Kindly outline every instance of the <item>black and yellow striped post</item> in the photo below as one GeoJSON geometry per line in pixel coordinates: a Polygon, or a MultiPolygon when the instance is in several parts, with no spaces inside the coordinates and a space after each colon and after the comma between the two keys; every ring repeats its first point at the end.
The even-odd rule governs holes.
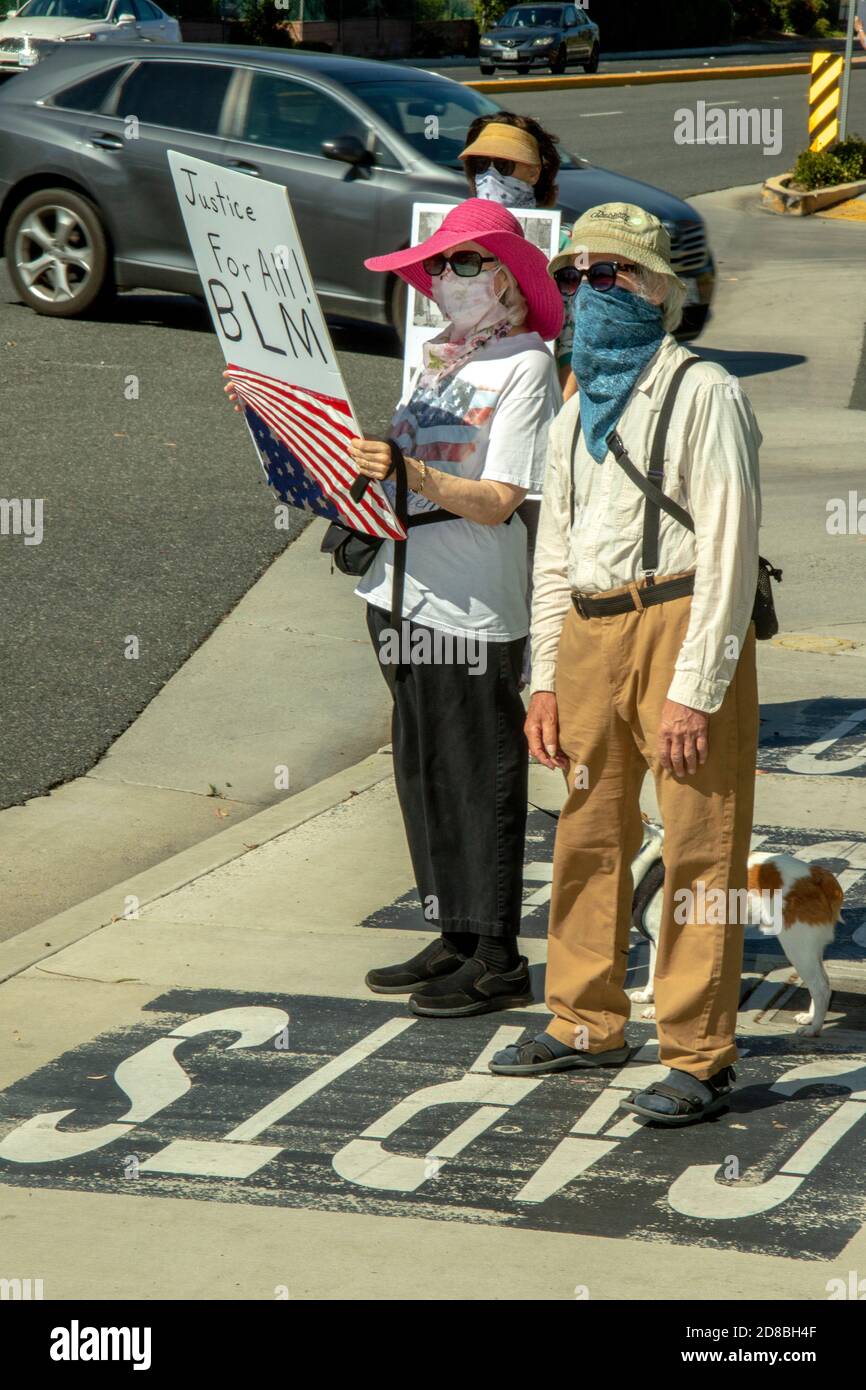
{"type": "Polygon", "coordinates": [[[819,152],[838,140],[840,128],[839,113],[842,75],[845,67],[844,55],[825,52],[815,52],[812,56],[809,92],[809,113],[808,126],[810,151],[819,152]]]}

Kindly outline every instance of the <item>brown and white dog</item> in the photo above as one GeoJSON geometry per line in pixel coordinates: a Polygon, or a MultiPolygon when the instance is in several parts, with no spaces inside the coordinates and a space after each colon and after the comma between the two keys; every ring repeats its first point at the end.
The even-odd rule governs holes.
{"type": "MultiPolygon", "coordinates": [[[[811,865],[791,855],[755,852],[748,859],[747,925],[756,926],[765,935],[777,935],[788,960],[796,970],[812,998],[809,1010],[795,1016],[803,1035],[814,1037],[821,1033],[831,996],[831,987],[823,963],[824,952],[833,939],[835,927],[840,917],[844,893],[834,874],[817,865],[811,865]]],[[[651,1004],[654,999],[654,976],[663,896],[662,829],[647,821],[643,845],[632,865],[635,888],[633,925],[650,940],[649,980],[645,989],[630,991],[634,1002],[651,1004]]],[[[655,1018],[655,1008],[645,1009],[643,1018],[655,1018]]]]}

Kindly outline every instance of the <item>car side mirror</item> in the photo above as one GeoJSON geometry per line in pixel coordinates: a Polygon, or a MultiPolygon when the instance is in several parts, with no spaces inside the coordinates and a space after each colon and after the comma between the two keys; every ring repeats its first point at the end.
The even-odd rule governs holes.
{"type": "Polygon", "coordinates": [[[127,26],[136,24],[136,19],[134,15],[125,13],[118,17],[118,24],[121,26],[127,26]]]}
{"type": "Polygon", "coordinates": [[[345,135],[323,142],[321,149],[322,154],[327,158],[343,162],[357,167],[373,163],[373,155],[356,135],[345,135]]]}

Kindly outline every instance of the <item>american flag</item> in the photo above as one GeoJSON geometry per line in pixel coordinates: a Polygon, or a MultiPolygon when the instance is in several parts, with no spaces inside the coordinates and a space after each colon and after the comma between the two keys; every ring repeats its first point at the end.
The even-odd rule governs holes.
{"type": "Polygon", "coordinates": [[[358,475],[347,453],[348,440],[360,436],[348,401],[291,385],[279,379],[228,362],[227,371],[247,414],[258,418],[285,451],[274,459],[253,419],[249,422],[258,447],[275,468],[264,465],[272,484],[284,499],[326,515],[335,515],[355,529],[376,537],[403,539],[406,534],[389,505],[379,482],[371,481],[359,503],[350,498],[350,489],[358,475]],[[323,496],[324,506],[315,506],[315,490],[309,487],[310,477],[323,496]],[[299,463],[305,472],[303,480],[293,480],[290,475],[299,463]]]}

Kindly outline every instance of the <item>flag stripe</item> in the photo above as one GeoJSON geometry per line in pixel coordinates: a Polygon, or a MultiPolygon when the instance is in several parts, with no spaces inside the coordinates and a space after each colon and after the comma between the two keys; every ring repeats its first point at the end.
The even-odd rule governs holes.
{"type": "Polygon", "coordinates": [[[358,475],[346,452],[346,444],[359,434],[347,401],[297,387],[229,362],[228,369],[239,397],[257,413],[278,440],[287,447],[313,478],[326,498],[332,501],[350,524],[367,533],[399,539],[406,533],[394,516],[379,482],[371,481],[361,501],[355,503],[348,494],[358,475]]]}

